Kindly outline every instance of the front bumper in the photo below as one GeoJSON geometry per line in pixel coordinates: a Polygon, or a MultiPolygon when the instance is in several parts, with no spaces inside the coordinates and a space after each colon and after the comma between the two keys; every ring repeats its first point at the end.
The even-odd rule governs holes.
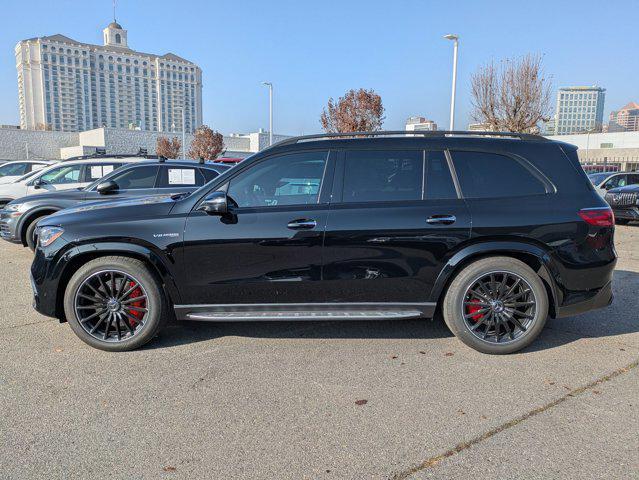
{"type": "Polygon", "coordinates": [[[613,208],[614,217],[625,220],[635,220],[639,221],[639,207],[632,207],[628,208],[613,208]]]}
{"type": "Polygon", "coordinates": [[[22,243],[19,235],[17,234],[20,215],[15,216],[16,212],[3,209],[0,212],[0,237],[5,240],[9,241],[9,242],[21,244],[22,243]]]}
{"type": "Polygon", "coordinates": [[[47,257],[41,248],[36,248],[34,259],[31,268],[30,277],[33,294],[33,305],[36,311],[46,316],[51,317],[58,318],[64,313],[58,308],[58,290],[61,273],[60,265],[58,261],[59,256],[47,257]]]}

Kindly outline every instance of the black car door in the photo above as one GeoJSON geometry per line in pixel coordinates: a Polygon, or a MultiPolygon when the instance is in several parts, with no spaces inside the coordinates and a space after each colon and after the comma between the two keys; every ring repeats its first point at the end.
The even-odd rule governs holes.
{"type": "Polygon", "coordinates": [[[209,215],[195,208],[188,216],[185,227],[183,256],[184,270],[182,296],[185,304],[199,304],[296,303],[312,301],[316,292],[320,291],[323,234],[328,212],[328,200],[332,177],[332,162],[326,149],[286,154],[277,154],[254,163],[243,169],[226,184],[232,214],[221,217],[209,215]]]}
{"type": "Polygon", "coordinates": [[[460,198],[452,178],[447,157],[443,151],[414,150],[345,150],[338,163],[331,207],[326,228],[323,272],[325,301],[342,302],[371,302],[426,303],[435,281],[451,251],[470,236],[470,217],[465,202],[460,198]]]}

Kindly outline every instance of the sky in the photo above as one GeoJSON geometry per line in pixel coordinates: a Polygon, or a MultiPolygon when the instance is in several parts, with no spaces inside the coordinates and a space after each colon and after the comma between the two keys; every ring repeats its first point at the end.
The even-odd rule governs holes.
{"type": "MultiPolygon", "coordinates": [[[[435,120],[441,129],[448,127],[453,44],[441,37],[449,32],[460,36],[457,93],[456,128],[465,129],[471,120],[470,78],[485,63],[532,53],[542,55],[545,73],[551,78],[554,89],[569,85],[598,85],[606,88],[605,116],[629,102],[639,100],[639,38],[636,34],[639,0],[610,0],[606,2],[586,0],[525,1],[469,0],[315,0],[261,0],[117,0],[117,20],[128,32],[129,46],[135,50],[159,54],[171,52],[197,63],[203,70],[203,122],[225,134],[268,128],[268,92],[262,81],[274,83],[274,132],[282,134],[307,134],[320,132],[319,117],[329,97],[337,98],[352,88],[371,88],[381,95],[386,112],[385,129],[403,129],[407,116],[420,115],[435,120]]],[[[22,39],[59,33],[86,43],[102,44],[102,29],[113,19],[112,0],[0,0],[3,22],[0,31],[0,124],[19,124],[14,46],[22,39]]]]}

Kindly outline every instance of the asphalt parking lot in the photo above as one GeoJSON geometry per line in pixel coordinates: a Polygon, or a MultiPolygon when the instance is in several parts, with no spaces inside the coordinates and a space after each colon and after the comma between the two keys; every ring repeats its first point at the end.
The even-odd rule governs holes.
{"type": "Polygon", "coordinates": [[[142,351],[114,354],[94,350],[78,340],[68,326],[33,312],[28,276],[31,254],[25,249],[0,241],[0,441],[0,478],[189,478],[232,479],[575,478],[639,478],[639,226],[617,227],[616,242],[619,255],[614,287],[616,298],[611,307],[576,317],[550,321],[539,339],[523,353],[502,357],[482,355],[462,345],[442,325],[430,321],[311,323],[184,324],[170,327],[142,351]]]}

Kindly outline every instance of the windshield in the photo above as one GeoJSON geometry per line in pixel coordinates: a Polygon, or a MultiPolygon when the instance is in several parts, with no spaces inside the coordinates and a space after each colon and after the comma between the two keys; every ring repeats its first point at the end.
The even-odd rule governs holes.
{"type": "Polygon", "coordinates": [[[40,172],[40,170],[37,170],[30,172],[20,177],[15,180],[15,183],[22,182],[20,181],[26,180],[34,176],[35,174],[40,172]]]}
{"type": "Polygon", "coordinates": [[[589,174],[588,177],[592,184],[597,185],[604,181],[605,179],[611,175],[611,173],[595,173],[593,174],[589,174]]]}

